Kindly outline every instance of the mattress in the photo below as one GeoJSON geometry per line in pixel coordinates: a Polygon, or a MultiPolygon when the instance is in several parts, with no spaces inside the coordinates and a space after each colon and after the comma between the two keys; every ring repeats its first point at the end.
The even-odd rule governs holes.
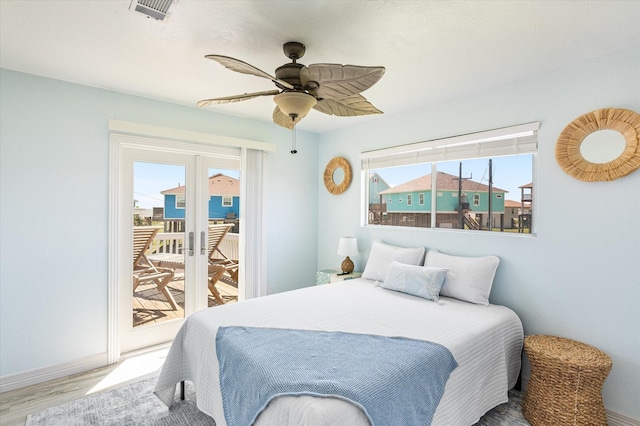
{"type": "MultiPolygon", "coordinates": [[[[513,310],[497,305],[482,306],[444,297],[437,303],[409,295],[384,289],[365,279],[356,279],[326,285],[316,286],[207,309],[189,317],[175,338],[155,387],[155,394],[169,407],[174,398],[176,384],[184,380],[191,380],[196,391],[198,408],[215,419],[217,426],[226,426],[220,388],[215,339],[218,327],[231,325],[349,332],[390,336],[399,336],[435,342],[448,348],[458,363],[446,385],[444,394],[434,416],[432,425],[473,425],[488,410],[508,400],[507,392],[515,385],[520,368],[523,333],[521,322],[513,310]]],[[[260,426],[305,424],[368,425],[367,417],[357,405],[335,398],[307,396],[282,396],[273,400],[260,415],[255,424],[260,426]]]]}

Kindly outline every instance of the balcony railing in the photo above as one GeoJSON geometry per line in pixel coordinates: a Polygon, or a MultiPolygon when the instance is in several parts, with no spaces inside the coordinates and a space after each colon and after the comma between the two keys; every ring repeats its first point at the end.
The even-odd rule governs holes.
{"type": "MultiPolygon", "coordinates": [[[[148,254],[165,253],[178,254],[182,254],[185,246],[185,233],[175,233],[159,232],[156,236],[152,244],[149,249],[148,254]]],[[[239,256],[239,234],[231,233],[227,233],[224,239],[220,244],[220,250],[230,259],[238,260],[239,256]]]]}

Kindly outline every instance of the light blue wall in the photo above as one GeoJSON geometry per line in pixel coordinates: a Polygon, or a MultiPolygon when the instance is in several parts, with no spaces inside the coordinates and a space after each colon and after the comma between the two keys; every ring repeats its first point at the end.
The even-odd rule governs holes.
{"type": "MultiPolygon", "coordinates": [[[[634,49],[457,99],[387,116],[320,136],[318,165],[321,171],[334,156],[342,156],[351,163],[355,177],[347,192],[336,196],[327,192],[318,179],[319,195],[319,268],[337,267],[340,260],[335,251],[341,235],[357,235],[361,254],[355,260],[357,269],[362,270],[373,240],[379,240],[403,246],[422,246],[460,255],[497,255],[501,259],[491,297],[493,303],[505,304],[515,310],[522,320],[527,334],[545,333],[577,339],[603,349],[613,360],[613,369],[604,386],[606,408],[640,420],[640,272],[640,228],[638,221],[640,210],[640,171],[616,181],[592,183],[581,182],[564,173],[555,161],[555,142],[566,125],[584,113],[606,107],[625,108],[640,112],[640,49],[634,49]],[[375,149],[514,125],[540,120],[539,151],[535,167],[537,173],[536,214],[538,237],[426,229],[366,228],[360,227],[361,205],[360,152],[375,149]]],[[[384,98],[373,102],[384,110],[384,98]]]]}
{"type": "Polygon", "coordinates": [[[0,71],[0,377],[71,362],[89,356],[106,353],[107,342],[108,166],[108,119],[116,119],[267,142],[277,144],[277,151],[268,155],[264,213],[266,222],[268,286],[275,292],[291,289],[303,282],[314,283],[317,264],[317,135],[302,131],[297,133],[298,155],[289,154],[290,132],[271,123],[268,110],[263,123],[176,105],[4,70],[0,71]]]}

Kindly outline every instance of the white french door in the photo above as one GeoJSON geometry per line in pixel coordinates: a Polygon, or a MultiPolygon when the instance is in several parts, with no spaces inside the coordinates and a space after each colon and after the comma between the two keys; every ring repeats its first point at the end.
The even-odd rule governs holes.
{"type": "MultiPolygon", "coordinates": [[[[212,170],[239,168],[239,159],[212,156],[189,152],[164,151],[151,147],[122,147],[120,164],[119,237],[118,251],[119,265],[118,295],[119,341],[120,352],[125,353],[171,341],[182,324],[185,317],[197,311],[208,307],[208,261],[207,232],[209,220],[209,195],[208,178],[212,170]],[[147,233],[138,232],[158,227],[151,249],[146,250],[148,257],[135,264],[136,252],[147,233]],[[163,221],[154,221],[153,212],[143,208],[136,208],[142,198],[155,198],[162,206],[163,221]],[[156,192],[148,195],[150,185],[155,183],[156,192]]],[[[162,210],[156,209],[156,216],[162,210]]]]}
{"type": "MultiPolygon", "coordinates": [[[[108,364],[116,363],[122,354],[172,340],[186,316],[208,305],[207,266],[201,249],[206,238],[208,216],[207,209],[207,176],[214,170],[236,171],[240,180],[239,231],[237,235],[238,282],[237,295],[239,301],[266,294],[266,253],[263,232],[263,191],[266,173],[264,161],[268,152],[275,151],[275,144],[117,120],[109,120],[109,210],[108,325],[108,364]],[[150,226],[142,220],[134,218],[134,200],[150,195],[155,196],[168,206],[163,194],[151,194],[145,190],[136,190],[135,171],[146,167],[178,174],[161,191],[173,195],[173,209],[182,208],[184,213],[182,227],[169,229],[171,234],[182,233],[182,240],[171,237],[172,253],[182,254],[183,269],[175,269],[168,293],[184,311],[175,313],[165,294],[148,281],[137,280],[136,292],[143,291],[143,282],[165,308],[155,314],[166,316],[164,321],[134,326],[133,302],[133,251],[134,225],[150,226]],[[190,253],[189,233],[193,233],[193,257],[190,253]],[[183,280],[183,289],[175,288],[173,281],[183,280]]],[[[161,172],[141,175],[140,179],[162,176],[161,172]]],[[[158,226],[151,211],[151,227],[158,226]]]]}

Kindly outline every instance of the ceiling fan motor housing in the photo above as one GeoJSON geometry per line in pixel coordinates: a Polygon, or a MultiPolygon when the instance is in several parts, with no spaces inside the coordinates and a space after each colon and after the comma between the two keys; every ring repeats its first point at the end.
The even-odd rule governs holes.
{"type": "Polygon", "coordinates": [[[302,85],[300,79],[300,71],[304,66],[303,64],[295,63],[288,63],[281,66],[276,69],[275,74],[277,79],[283,80],[292,85],[297,89],[302,89],[302,85]]]}

